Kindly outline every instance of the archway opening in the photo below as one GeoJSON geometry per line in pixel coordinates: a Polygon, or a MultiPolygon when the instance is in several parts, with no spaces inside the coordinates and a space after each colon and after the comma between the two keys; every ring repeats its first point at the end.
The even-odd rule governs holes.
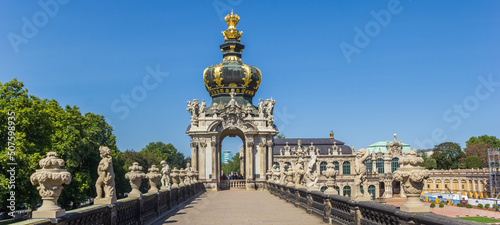
{"type": "Polygon", "coordinates": [[[237,130],[235,131],[226,131],[221,133],[220,140],[220,145],[218,150],[219,156],[218,164],[220,165],[218,171],[219,177],[220,190],[227,190],[233,188],[245,188],[246,186],[244,179],[246,177],[245,160],[245,153],[246,155],[244,136],[242,132],[237,130]]]}

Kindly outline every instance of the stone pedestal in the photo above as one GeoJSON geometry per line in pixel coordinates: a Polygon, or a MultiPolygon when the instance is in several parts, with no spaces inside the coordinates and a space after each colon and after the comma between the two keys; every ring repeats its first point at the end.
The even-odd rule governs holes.
{"type": "Polygon", "coordinates": [[[140,186],[142,181],[146,176],[142,170],[143,168],[136,162],[135,161],[131,167],[129,167],[130,172],[125,173],[125,178],[129,180],[132,189],[130,193],[129,192],[128,197],[133,198],[137,198],[142,196],[142,194],[139,189],[140,186]]]}
{"type": "Polygon", "coordinates": [[[42,206],[32,213],[32,218],[57,218],[65,215],[65,210],[61,208],[56,204],[63,188],[61,184],[69,184],[71,181],[71,174],[64,169],[59,168],[65,164],[64,160],[57,158],[57,154],[54,152],[48,152],[45,159],[40,160],[39,164],[42,169],[36,170],[36,172],[30,176],[30,180],[33,185],[39,184],[41,185],[37,188],[43,201],[42,206]]]}

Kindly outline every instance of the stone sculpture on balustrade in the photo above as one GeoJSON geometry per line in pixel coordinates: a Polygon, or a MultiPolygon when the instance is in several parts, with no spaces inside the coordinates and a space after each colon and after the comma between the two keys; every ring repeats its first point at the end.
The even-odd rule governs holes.
{"type": "Polygon", "coordinates": [[[162,165],[161,174],[162,174],[161,181],[162,187],[161,185],[161,190],[170,190],[170,168],[168,164],[164,160],[159,163],[162,165]]]}
{"type": "Polygon", "coordinates": [[[181,187],[185,186],[184,180],[186,175],[186,173],[185,169],[181,168],[179,171],[179,187],[181,187]]]}
{"type": "Polygon", "coordinates": [[[272,182],[278,184],[280,183],[280,169],[274,164],[272,168],[273,168],[272,171],[272,182]]]}
{"type": "Polygon", "coordinates": [[[96,182],[96,191],[97,195],[94,200],[94,204],[113,204],[117,202],[115,187],[115,180],[114,182],[115,175],[113,169],[112,159],[111,155],[111,151],[108,147],[104,146],[100,146],[99,149],[101,158],[102,158],[100,162],[98,167],[97,172],[99,176],[96,182]],[[102,194],[104,190],[104,195],[102,194]]]}
{"type": "Polygon", "coordinates": [[[358,150],[357,154],[354,160],[354,177],[353,192],[352,199],[356,201],[370,201],[370,196],[366,190],[367,186],[368,188],[367,177],[366,162],[369,156],[369,151],[366,149],[362,149],[358,150]]]}
{"type": "Polygon", "coordinates": [[[423,190],[424,182],[429,176],[429,170],[427,170],[423,167],[419,166],[419,164],[423,163],[423,158],[417,156],[417,150],[415,149],[411,151],[405,152],[403,158],[398,161],[402,167],[397,169],[393,174],[394,180],[402,182],[402,187],[407,197],[406,203],[400,207],[401,211],[410,212],[428,212],[429,208],[419,201],[419,196],[423,190]]]}
{"type": "Polygon", "coordinates": [[[159,191],[158,186],[157,188],[159,180],[162,176],[159,172],[159,168],[158,168],[154,165],[153,165],[147,170],[150,171],[146,174],[146,178],[149,179],[150,189],[148,190],[148,194],[154,193],[158,193],[159,191]]]}
{"type": "Polygon", "coordinates": [[[64,160],[57,158],[57,153],[53,152],[48,152],[45,159],[40,160],[39,164],[42,169],[38,169],[35,173],[31,175],[30,180],[33,185],[39,184],[38,190],[43,201],[42,206],[35,211],[32,212],[32,218],[56,218],[64,215],[66,211],[58,206],[57,201],[63,188],[61,184],[69,184],[71,181],[71,174],[65,169],[61,169],[60,167],[65,165],[64,160]]]}
{"type": "Polygon", "coordinates": [[[299,158],[297,164],[296,164],[294,169],[295,175],[295,188],[305,188],[304,183],[304,176],[306,171],[305,170],[303,165],[305,161],[303,158],[299,158]]]}
{"type": "Polygon", "coordinates": [[[279,179],[279,183],[283,185],[286,185],[286,181],[285,166],[284,161],[282,158],[279,163],[280,165],[280,169],[279,167],[280,172],[279,179]]]}
{"type": "Polygon", "coordinates": [[[190,163],[187,163],[185,171],[186,175],[184,180],[184,184],[187,185],[191,185],[192,183],[193,170],[190,163]]]}
{"type": "Polygon", "coordinates": [[[129,180],[132,189],[130,193],[129,192],[128,197],[133,198],[141,197],[143,195],[142,194],[139,189],[142,181],[146,176],[144,172],[142,171],[144,167],[140,166],[137,162],[134,162],[131,167],[129,167],[130,172],[125,173],[125,178],[129,180]]]}
{"type": "Polygon", "coordinates": [[[171,174],[172,182],[172,188],[177,188],[179,187],[178,183],[179,177],[179,169],[178,171],[177,167],[173,167],[175,168],[173,169],[171,174]]]}
{"type": "Polygon", "coordinates": [[[327,179],[326,184],[327,188],[324,192],[324,194],[332,195],[336,195],[339,193],[335,189],[336,176],[338,175],[338,171],[336,170],[335,169],[335,165],[331,162],[330,162],[326,165],[326,169],[327,170],[323,171],[323,175],[325,175],[327,179]]]}
{"type": "Polygon", "coordinates": [[[306,185],[306,188],[309,190],[318,190],[319,188],[318,182],[319,178],[319,176],[318,172],[315,168],[314,165],[316,164],[317,160],[317,156],[315,152],[311,150],[310,155],[311,158],[307,165],[306,171],[304,177],[306,185]]]}

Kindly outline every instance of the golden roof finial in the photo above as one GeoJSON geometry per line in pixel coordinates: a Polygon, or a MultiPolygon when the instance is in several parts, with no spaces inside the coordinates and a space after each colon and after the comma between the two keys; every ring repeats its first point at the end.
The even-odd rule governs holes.
{"type": "Polygon", "coordinates": [[[225,39],[226,40],[230,38],[235,38],[238,40],[240,40],[243,32],[241,31],[238,32],[237,28],[236,30],[236,26],[240,20],[240,17],[232,11],[230,15],[229,13],[225,18],[225,22],[227,23],[228,27],[228,29],[227,30],[222,32],[223,35],[225,39]]]}

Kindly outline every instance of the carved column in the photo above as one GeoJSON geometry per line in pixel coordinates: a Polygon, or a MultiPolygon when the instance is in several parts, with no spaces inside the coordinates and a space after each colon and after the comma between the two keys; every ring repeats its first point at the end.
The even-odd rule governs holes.
{"type": "Polygon", "coordinates": [[[254,178],[254,162],[253,164],[254,158],[254,140],[253,136],[247,136],[246,139],[246,163],[247,161],[246,170],[246,175],[245,179],[248,180],[253,180],[254,178]]]}
{"type": "Polygon", "coordinates": [[[267,143],[267,150],[268,148],[267,155],[267,169],[271,169],[273,164],[273,150],[274,144],[273,139],[274,138],[270,137],[267,143]]]}
{"type": "Polygon", "coordinates": [[[205,141],[205,139],[201,139],[203,140],[199,143],[200,150],[199,155],[199,168],[197,169],[199,173],[199,175],[203,180],[206,179],[206,150],[207,144],[205,141]]]}
{"type": "Polygon", "coordinates": [[[192,167],[194,170],[198,170],[198,143],[192,140],[190,146],[191,144],[191,161],[192,167]]]}
{"type": "Polygon", "coordinates": [[[262,178],[260,179],[265,178],[266,168],[266,158],[267,144],[265,140],[262,141],[264,142],[259,143],[260,158],[260,162],[259,167],[260,165],[260,170],[259,177],[262,178]]]}
{"type": "Polygon", "coordinates": [[[71,181],[71,174],[65,169],[60,169],[60,167],[65,165],[64,160],[57,158],[57,153],[53,152],[48,152],[45,159],[40,160],[39,164],[42,169],[38,169],[35,173],[31,175],[30,180],[33,185],[39,184],[38,190],[43,202],[41,207],[36,211],[32,212],[32,218],[57,218],[65,215],[65,210],[58,206],[57,201],[63,188],[61,184],[69,184],[71,181]]]}
{"type": "Polygon", "coordinates": [[[217,181],[220,174],[217,174],[217,156],[218,146],[216,140],[216,138],[212,137],[211,148],[212,166],[212,180],[213,180],[217,181]]]}

